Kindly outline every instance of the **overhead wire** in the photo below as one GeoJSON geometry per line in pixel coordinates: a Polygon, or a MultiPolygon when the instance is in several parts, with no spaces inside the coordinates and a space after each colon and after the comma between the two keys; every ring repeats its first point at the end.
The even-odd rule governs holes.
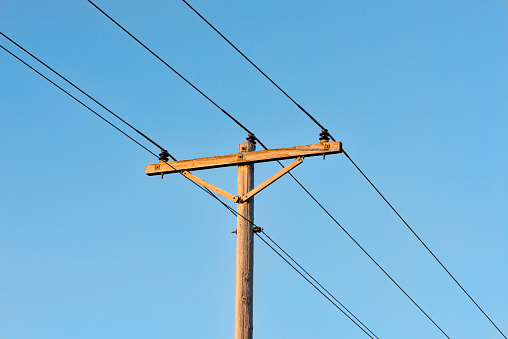
{"type": "MultiPolygon", "coordinates": [[[[43,78],[59,89],[64,93],[90,111],[102,120],[121,133],[142,148],[157,158],[159,158],[159,156],[140,143],[117,126],[67,91],[50,79],[24,61],[2,45],[0,45],[2,49],[22,63],[43,78]]],[[[110,113],[126,124],[130,126],[128,123],[96,100],[87,94],[67,79],[62,76],[57,72],[18,44],[13,41],[14,40],[8,39],[14,44],[46,67],[56,74],[57,74],[67,82],[77,89],[110,113]]],[[[229,208],[229,206],[225,205],[216,195],[207,188],[201,186],[188,178],[184,176],[189,181],[210,195],[229,208]]],[[[170,164],[167,161],[161,160],[180,174],[184,175],[182,172],[177,170],[170,164]]],[[[167,153],[172,160],[177,161],[175,157],[169,153],[167,153]]],[[[7,38],[1,31],[1,35],[7,38]]],[[[133,129],[137,131],[134,127],[133,129]]]]}
{"type": "Polygon", "coordinates": [[[399,218],[407,227],[411,232],[424,247],[432,256],[451,278],[456,284],[466,295],[489,321],[504,338],[507,338],[503,332],[499,328],[480,306],[471,296],[459,282],[426,244],[418,235],[399,213],[385,197],[365,174],[359,167],[351,158],[346,151],[343,151],[344,154],[380,196],[399,218]]]}
{"type": "MultiPolygon", "coordinates": [[[[306,274],[325,292],[329,295],[341,306],[349,313],[375,337],[378,338],[373,332],[350,312],[342,303],[338,300],[324,287],[309,273],[297,262],[283,249],[269,236],[262,229],[261,233],[265,236],[281,251],[296,265],[306,274]]],[[[297,269],[293,267],[295,270],[297,269]]]]}
{"type": "MultiPolygon", "coordinates": [[[[393,211],[431,255],[445,271],[456,284],[466,295],[496,329],[505,339],[508,339],[505,335],[487,314],[443,264],[424,242],[403,218],[399,213],[377,188],[345,151],[343,151],[348,159],[388,205],[393,211]]],[[[249,63],[259,72],[285,96],[292,102],[318,126],[323,130],[329,131],[320,122],[305,109],[292,97],[273,80],[269,76],[238,48],[212,24],[199,12],[185,0],[182,0],[187,6],[221,37],[249,63]]],[[[328,134],[333,141],[336,141],[334,137],[328,132],[328,134]]]]}
{"type": "MultiPolygon", "coordinates": [[[[272,246],[256,232],[254,234],[256,235],[269,247],[288,264],[302,277],[331,303],[335,307],[339,310],[367,335],[371,338],[376,337],[374,338],[380,339],[350,311],[331,293],[325,288],[309,273],[284,250],[270,237],[266,233],[261,227],[261,232],[265,236],[281,251],[288,257],[286,258],[272,246]],[[288,258],[302,270],[300,271],[286,259],[288,258]],[[305,273],[311,279],[316,283],[316,285],[309,280],[301,271],[305,273]],[[316,286],[317,284],[321,289],[316,286]],[[331,297],[335,302],[330,299],[331,297]],[[344,311],[340,308],[344,308],[344,311]]],[[[222,204],[233,214],[245,220],[254,227],[259,227],[254,223],[221,201],[222,204]]]]}
{"type": "MultiPolygon", "coordinates": [[[[142,148],[157,158],[160,157],[151,151],[118,127],[93,109],[67,91],[27,63],[2,45],[0,43],[0,48],[5,51],[20,62],[56,87],[64,93],[121,133],[142,148]]],[[[311,278],[337,302],[342,307],[347,311],[343,310],[320,290],[292,265],[288,262],[292,267],[327,299],[358,327],[371,338],[374,338],[364,329],[366,329],[377,338],[367,326],[365,325],[327,290],[312,277],[311,278]],[[356,321],[351,318],[352,316],[356,321]]],[[[130,127],[137,131],[137,130],[116,114],[89,95],[57,72],[52,68],[29,52],[11,39],[0,32],[0,34],[6,38],[33,58],[56,74],[93,101],[130,127]]],[[[214,198],[234,215],[242,218],[248,221],[253,227],[257,227],[255,224],[226,204],[207,188],[201,186],[183,175],[182,171],[176,170],[171,164],[164,160],[161,160],[170,167],[206,193],[214,198]]],[[[262,239],[266,244],[287,262],[276,250],[262,239]]],[[[291,258],[303,271],[310,276],[306,271],[291,258]]],[[[171,154],[167,153],[175,162],[176,160],[171,154]]],[[[265,234],[274,244],[274,241],[265,234]]],[[[289,257],[285,251],[283,252],[289,257]]]]}
{"type": "Polygon", "coordinates": [[[302,186],[302,187],[314,200],[325,212],[332,220],[356,245],[389,279],[421,312],[425,315],[427,319],[431,321],[434,326],[446,337],[450,339],[450,338],[438,324],[424,311],[414,299],[410,297],[408,293],[392,278],[390,274],[383,269],[383,268],[364,248],[329,212],[323,207],[321,203],[302,186]]]}
{"type": "Polygon", "coordinates": [[[178,76],[194,89],[198,92],[211,103],[220,110],[233,121],[245,131],[248,133],[252,133],[243,125],[214,101],[203,92],[185,77],[175,69],[144,44],[137,38],[110,16],[94,3],[90,0],[86,0],[91,4],[111,21],[115,24],[139,44],[151,54],[155,57],[178,76]]]}
{"type": "Polygon", "coordinates": [[[140,131],[134,127],[122,118],[103,105],[87,93],[82,90],[63,76],[31,53],[25,49],[5,34],[0,31],[0,35],[2,36],[20,49],[37,61],[47,68],[59,77],[93,101],[107,111],[125,124],[147,140],[148,141],[157,147],[162,151],[164,151],[163,147],[162,147],[157,143],[140,131]]]}
{"type": "MultiPolygon", "coordinates": [[[[200,94],[225,114],[239,126],[250,134],[254,134],[203,92],[180,73],[154,52],[131,33],[103,10],[90,0],[86,0],[91,4],[112,22],[133,39],[146,50],[155,57],[178,76],[193,88],[200,94]]],[[[355,243],[382,271],[410,300],[448,339],[448,336],[437,324],[395,281],[368,253],[336,220],[298,180],[290,172],[290,175],[300,186],[325,212],[355,243]]],[[[265,149],[268,148],[257,138],[256,138],[260,145],[265,149]]],[[[321,126],[314,118],[310,118],[320,126],[321,126]]],[[[328,133],[327,133],[332,140],[336,140],[328,133]]],[[[283,167],[284,167],[280,161],[276,161],[283,167]]],[[[312,117],[309,115],[307,111],[307,116],[312,117]]]]}
{"type": "MultiPolygon", "coordinates": [[[[22,63],[40,76],[42,77],[60,90],[74,100],[90,111],[95,115],[112,127],[142,148],[154,156],[158,158],[160,157],[136,140],[110,121],[80,100],[47,77],[20,58],[2,45],[0,43],[0,48],[22,63]]],[[[206,192],[211,195],[214,196],[212,192],[189,179],[185,178],[187,179],[198,187],[206,192]]],[[[172,155],[168,153],[171,158],[176,160],[172,155]]],[[[174,169],[168,162],[164,162],[167,164],[174,169]]],[[[222,201],[215,196],[221,203],[222,201]]],[[[182,172],[178,171],[180,174],[182,172]]]]}
{"type": "MultiPolygon", "coordinates": [[[[325,127],[318,122],[313,116],[300,105],[285,91],[276,83],[264,72],[249,58],[228,39],[200,13],[192,6],[185,0],[181,0],[196,14],[207,24],[218,34],[233,48],[245,59],[282,93],[300,109],[304,113],[318,126],[325,131],[325,127]]],[[[336,141],[330,133],[330,138],[334,141],[336,141]]]]}
{"type": "MultiPolygon", "coordinates": [[[[337,305],[322,291],[315,285],[302,273],[272,246],[262,237],[257,233],[255,233],[261,240],[277,254],[289,265],[298,273],[310,284],[319,292],[331,303],[345,315],[352,321],[354,322],[354,320],[347,314],[337,305]]],[[[373,338],[372,335],[367,332],[367,331],[357,324],[358,327],[367,335],[371,338],[373,338]]],[[[378,338],[377,336],[374,337],[378,338]]]]}
{"type": "Polygon", "coordinates": [[[54,82],[44,75],[31,66],[9,50],[2,45],[0,45],[0,49],[1,48],[13,57],[35,72],[56,87],[73,99],[89,110],[98,117],[115,129],[144,149],[150,153],[156,156],[157,155],[119,128],[101,115],[84,103],[54,82]]]}
{"type": "MultiPolygon", "coordinates": [[[[376,335],[347,308],[330,292],[324,287],[294,259],[284,250],[270,237],[266,233],[261,227],[261,232],[265,236],[296,265],[302,270],[300,271],[293,265],[271,245],[256,232],[254,234],[256,235],[268,246],[288,264],[314,288],[321,294],[335,307],[339,310],[358,327],[367,335],[371,338],[375,337],[375,338],[379,339],[376,335]],[[312,280],[316,283],[316,285],[309,280],[301,271],[302,271],[312,280]],[[321,290],[316,286],[317,284],[321,289],[321,290]],[[340,308],[344,308],[344,311],[340,308]],[[334,300],[333,302],[330,297],[334,300]]],[[[220,201],[231,213],[245,220],[254,227],[260,227],[224,203],[220,201]]]]}

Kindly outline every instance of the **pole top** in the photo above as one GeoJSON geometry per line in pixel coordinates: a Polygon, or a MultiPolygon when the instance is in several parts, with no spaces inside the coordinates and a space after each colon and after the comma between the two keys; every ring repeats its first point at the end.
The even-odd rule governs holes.
{"type": "Polygon", "coordinates": [[[248,142],[243,142],[239,144],[239,151],[240,153],[245,152],[250,152],[255,151],[256,147],[255,143],[251,142],[252,141],[246,141],[248,142]]]}

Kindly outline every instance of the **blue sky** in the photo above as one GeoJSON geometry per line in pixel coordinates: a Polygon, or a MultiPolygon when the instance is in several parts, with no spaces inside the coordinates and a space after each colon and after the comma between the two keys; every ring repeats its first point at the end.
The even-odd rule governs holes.
{"type": "MultiPolygon", "coordinates": [[[[508,178],[508,114],[508,3],[500,0],[474,1],[270,1],[242,2],[228,1],[191,1],[194,6],[316,118],[324,124],[434,252],[503,331],[508,333],[508,178]]],[[[180,176],[146,177],[144,166],[157,160],[3,51],[0,51],[0,193],[0,338],[225,338],[233,336],[235,271],[235,217],[180,176]]],[[[55,1],[0,0],[0,30],[63,74],[109,108],[168,149],[178,160],[234,153],[247,134],[105,18],[86,1],[55,1]]],[[[258,136],[270,148],[318,143],[319,129],[180,1],[131,1],[99,0],[95,2],[258,136]]],[[[440,338],[444,337],[288,176],[256,196],[255,221],[380,338],[440,338]]],[[[446,332],[452,338],[502,338],[389,209],[342,154],[325,158],[309,158],[292,172],[446,332]]],[[[260,241],[255,241],[254,334],[255,338],[363,338],[367,337],[260,241]]],[[[229,192],[236,192],[236,169],[228,168],[195,173],[229,192]]],[[[82,99],[77,92],[62,83],[2,37],[0,43],[82,99]]],[[[260,182],[280,169],[274,163],[256,165],[256,182],[260,182]]]]}

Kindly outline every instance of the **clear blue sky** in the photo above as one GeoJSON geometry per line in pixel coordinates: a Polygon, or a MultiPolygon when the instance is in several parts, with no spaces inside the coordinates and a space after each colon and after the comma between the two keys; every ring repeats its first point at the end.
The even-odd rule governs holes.
{"type": "MultiPolygon", "coordinates": [[[[388,1],[225,1],[190,2],[329,130],[497,324],[508,333],[508,2],[500,0],[388,1]]],[[[157,160],[10,56],[0,50],[0,339],[78,338],[232,338],[234,325],[235,248],[235,218],[216,202],[178,175],[146,177],[144,166],[157,160]]],[[[85,1],[4,0],[0,2],[0,29],[169,150],[178,159],[234,153],[246,134],[85,1]]],[[[319,129],[180,1],[136,1],[96,0],[99,5],[251,130],[270,148],[317,143],[319,129]]],[[[401,293],[290,178],[284,178],[257,196],[255,221],[381,338],[445,338],[401,293]]],[[[453,339],[502,338],[341,154],[323,159],[309,157],[293,173],[453,339]]],[[[367,337],[260,241],[255,242],[254,322],[255,338],[363,338],[367,337]]],[[[199,176],[229,191],[236,192],[236,169],[201,171],[199,176]]],[[[257,183],[278,171],[277,164],[256,165],[257,183]]],[[[46,74],[50,74],[1,37],[0,43],[46,74]]]]}

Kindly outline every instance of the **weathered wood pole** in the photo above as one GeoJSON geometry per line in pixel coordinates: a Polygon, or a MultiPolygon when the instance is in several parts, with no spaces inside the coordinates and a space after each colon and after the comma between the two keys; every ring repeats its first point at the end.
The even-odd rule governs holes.
{"type": "MultiPolygon", "coordinates": [[[[236,282],[235,305],[235,339],[253,339],[253,256],[254,234],[252,229],[254,220],[254,197],[250,197],[246,202],[237,203],[237,212],[240,214],[237,217],[237,240],[236,263],[236,282]]],[[[238,196],[242,196],[250,191],[254,188],[254,164],[238,166],[238,196]]],[[[255,144],[250,142],[244,142],[239,145],[239,153],[255,151],[255,144]]]]}

